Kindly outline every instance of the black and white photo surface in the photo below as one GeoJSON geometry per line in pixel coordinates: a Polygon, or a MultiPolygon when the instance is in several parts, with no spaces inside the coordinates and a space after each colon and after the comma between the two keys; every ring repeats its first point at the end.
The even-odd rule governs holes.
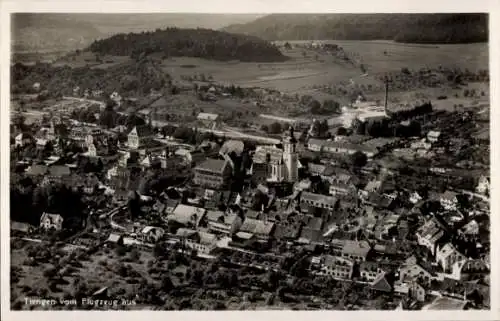
{"type": "Polygon", "coordinates": [[[136,13],[23,13],[11,13],[10,96],[10,310],[334,310],[490,310],[490,118],[489,17],[488,13],[268,14],[136,13]]]}

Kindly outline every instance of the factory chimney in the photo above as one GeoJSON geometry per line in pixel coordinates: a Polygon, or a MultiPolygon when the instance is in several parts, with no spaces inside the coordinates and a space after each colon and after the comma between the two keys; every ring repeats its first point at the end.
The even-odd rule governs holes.
{"type": "Polygon", "coordinates": [[[389,80],[387,76],[385,79],[385,93],[384,110],[385,114],[388,115],[388,109],[387,111],[388,103],[388,96],[389,84],[389,80]]]}

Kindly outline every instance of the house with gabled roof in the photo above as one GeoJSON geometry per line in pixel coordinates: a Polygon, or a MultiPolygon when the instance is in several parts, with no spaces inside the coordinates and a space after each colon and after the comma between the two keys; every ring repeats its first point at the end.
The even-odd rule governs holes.
{"type": "Polygon", "coordinates": [[[449,210],[447,211],[452,211],[457,209],[458,202],[457,193],[450,191],[445,191],[440,197],[440,202],[444,209],[449,210]]]}
{"type": "Polygon", "coordinates": [[[216,189],[220,189],[228,185],[231,178],[232,173],[232,169],[229,162],[227,160],[215,159],[209,158],[204,161],[194,168],[194,178],[193,180],[195,184],[203,187],[216,189]]]}
{"type": "Polygon", "coordinates": [[[433,143],[438,141],[440,136],[441,136],[441,132],[439,131],[429,131],[427,135],[427,138],[429,142],[433,143]]]}
{"type": "Polygon", "coordinates": [[[183,228],[177,229],[176,235],[181,241],[183,245],[202,254],[210,254],[217,246],[217,238],[215,234],[205,232],[201,231],[197,231],[193,229],[183,228]]]}
{"type": "Polygon", "coordinates": [[[456,280],[461,281],[478,280],[483,278],[490,273],[490,269],[484,261],[480,259],[465,259],[456,262],[453,264],[451,273],[447,275],[447,277],[456,280]]]}
{"type": "Polygon", "coordinates": [[[483,175],[481,175],[479,179],[478,184],[476,188],[477,193],[484,194],[489,194],[490,186],[490,182],[489,178],[483,175]]]}
{"type": "Polygon", "coordinates": [[[320,270],[318,274],[332,277],[333,278],[343,280],[350,280],[352,277],[354,264],[351,260],[341,257],[330,255],[326,255],[320,259],[320,270]]]}
{"type": "Polygon", "coordinates": [[[58,231],[62,229],[64,220],[62,216],[59,214],[55,214],[44,212],[41,217],[40,220],[40,227],[46,230],[48,230],[53,229],[58,231]]]}
{"type": "Polygon", "coordinates": [[[424,281],[437,280],[439,281],[443,279],[443,275],[442,274],[437,267],[430,264],[414,257],[415,261],[406,261],[399,269],[399,281],[404,282],[420,279],[424,281]]]}
{"type": "Polygon", "coordinates": [[[157,242],[164,236],[165,232],[163,228],[152,226],[145,226],[141,231],[141,235],[144,241],[151,243],[155,243],[157,242]]]}
{"type": "Polygon", "coordinates": [[[323,241],[323,232],[324,222],[322,218],[318,217],[306,217],[303,221],[304,225],[302,226],[301,231],[298,242],[303,243],[315,243],[323,241]]]}
{"type": "Polygon", "coordinates": [[[127,144],[129,148],[134,149],[139,149],[140,147],[145,145],[148,141],[153,139],[154,137],[154,133],[149,125],[139,125],[141,126],[136,126],[128,133],[127,144]]]}
{"type": "Polygon", "coordinates": [[[48,172],[48,167],[44,165],[40,165],[34,164],[32,165],[26,169],[26,174],[30,176],[43,176],[47,174],[48,172]]]}
{"type": "Polygon", "coordinates": [[[416,235],[418,244],[425,247],[430,250],[433,255],[435,255],[439,241],[444,238],[445,232],[437,222],[433,219],[429,220],[417,230],[416,235]]]}
{"type": "Polygon", "coordinates": [[[272,222],[257,219],[247,218],[243,222],[240,228],[238,233],[246,233],[253,236],[258,240],[263,241],[268,241],[272,236],[276,225],[272,222]]]}
{"type": "Polygon", "coordinates": [[[362,281],[371,283],[375,280],[378,275],[385,272],[381,267],[380,263],[371,261],[364,261],[359,263],[359,277],[360,275],[362,281]]]}
{"type": "Polygon", "coordinates": [[[167,215],[167,221],[174,221],[181,224],[188,226],[192,226],[196,227],[199,223],[204,217],[206,213],[206,209],[188,205],[180,204],[175,207],[172,213],[167,215]]]}
{"type": "Polygon", "coordinates": [[[123,245],[123,235],[115,233],[111,233],[106,241],[106,242],[113,243],[121,245],[123,245]]]}
{"type": "Polygon", "coordinates": [[[366,241],[361,241],[343,240],[343,245],[341,251],[342,257],[350,259],[356,262],[366,261],[372,249],[370,244],[366,241]]]}
{"type": "Polygon", "coordinates": [[[370,289],[377,292],[391,293],[393,290],[393,282],[391,282],[391,278],[388,273],[383,272],[378,275],[370,285],[370,289]]]}
{"type": "Polygon", "coordinates": [[[34,138],[31,134],[27,133],[19,133],[15,138],[15,146],[23,147],[24,146],[35,143],[35,139],[34,138]]]}
{"type": "Polygon", "coordinates": [[[436,262],[442,267],[445,272],[451,272],[453,264],[457,263],[455,262],[466,260],[467,258],[465,255],[458,251],[456,247],[450,243],[447,243],[442,246],[438,246],[436,253],[436,262]]]}
{"type": "Polygon", "coordinates": [[[307,206],[326,209],[332,210],[335,209],[338,203],[338,199],[336,197],[303,191],[299,196],[301,208],[307,206]]]}

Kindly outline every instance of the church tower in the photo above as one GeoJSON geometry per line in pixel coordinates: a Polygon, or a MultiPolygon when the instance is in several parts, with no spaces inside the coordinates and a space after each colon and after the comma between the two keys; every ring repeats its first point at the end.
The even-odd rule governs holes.
{"type": "Polygon", "coordinates": [[[283,153],[283,159],[285,164],[286,170],[286,175],[285,180],[289,182],[295,182],[298,178],[298,154],[296,149],[297,145],[297,141],[294,135],[294,130],[292,125],[289,130],[289,134],[287,138],[286,136],[283,141],[284,152],[283,153]]]}

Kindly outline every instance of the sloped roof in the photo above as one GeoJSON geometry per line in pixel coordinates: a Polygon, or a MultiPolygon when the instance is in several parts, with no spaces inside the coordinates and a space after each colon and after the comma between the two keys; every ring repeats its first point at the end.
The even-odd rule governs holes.
{"type": "Polygon", "coordinates": [[[129,134],[133,131],[135,130],[137,133],[138,137],[148,137],[153,135],[154,134],[152,130],[149,125],[146,124],[146,125],[135,126],[129,133],[129,134]]]}
{"type": "Polygon", "coordinates": [[[451,191],[448,191],[444,192],[441,196],[441,198],[446,200],[453,201],[456,199],[457,193],[451,191]]]}
{"type": "Polygon", "coordinates": [[[337,198],[332,196],[325,195],[313,193],[305,191],[306,192],[302,192],[301,196],[301,200],[305,201],[320,202],[328,204],[332,206],[334,206],[337,202],[337,198]]]}
{"type": "Polygon", "coordinates": [[[300,224],[280,224],[279,222],[276,226],[275,232],[274,234],[275,238],[281,239],[282,238],[295,239],[299,237],[300,228],[300,224]]]}
{"type": "Polygon", "coordinates": [[[41,222],[45,220],[45,219],[49,219],[52,223],[56,220],[60,219],[63,220],[63,217],[59,214],[53,214],[45,212],[44,212],[41,217],[40,220],[41,222]]]}
{"type": "Polygon", "coordinates": [[[213,121],[217,120],[219,116],[217,114],[201,112],[201,113],[198,114],[197,119],[200,120],[209,120],[213,121]]]}
{"type": "Polygon", "coordinates": [[[378,291],[385,292],[390,292],[392,291],[392,287],[388,280],[387,281],[386,273],[380,273],[371,284],[370,287],[371,288],[378,291]]]}
{"type": "Polygon", "coordinates": [[[281,163],[283,160],[283,150],[273,146],[258,146],[255,151],[254,155],[253,156],[253,162],[256,163],[263,164],[267,163],[267,155],[271,156],[270,157],[270,163],[281,163]]]}
{"type": "Polygon", "coordinates": [[[323,227],[323,219],[318,217],[311,217],[308,221],[306,227],[310,229],[315,230],[321,231],[323,227]]]}
{"type": "Polygon", "coordinates": [[[219,152],[223,154],[231,154],[229,153],[234,152],[239,156],[243,152],[244,148],[244,144],[242,141],[236,140],[229,140],[224,143],[219,152]]]}
{"type": "Polygon", "coordinates": [[[224,213],[221,211],[216,211],[208,210],[206,214],[206,219],[209,221],[215,222],[219,220],[219,219],[224,217],[224,213]]]}
{"type": "Polygon", "coordinates": [[[214,159],[211,158],[207,159],[198,165],[195,169],[200,170],[204,170],[216,173],[222,173],[227,163],[227,161],[226,160],[214,159]]]}
{"type": "Polygon", "coordinates": [[[30,175],[37,175],[35,176],[41,175],[45,175],[48,171],[48,167],[44,165],[38,165],[34,164],[27,169],[27,174],[30,175]]]}
{"type": "Polygon", "coordinates": [[[116,243],[123,237],[120,235],[115,233],[111,233],[108,238],[107,241],[115,243],[116,243]]]}
{"type": "Polygon", "coordinates": [[[342,253],[345,253],[358,256],[366,257],[371,248],[369,243],[365,241],[359,241],[345,240],[342,249],[342,253]]]}
{"type": "Polygon", "coordinates": [[[337,142],[311,138],[311,139],[308,140],[308,144],[313,145],[317,145],[322,147],[326,147],[336,149],[336,148],[340,149],[345,150],[357,151],[365,153],[376,153],[377,149],[370,146],[352,143],[346,142],[337,142]]]}
{"type": "Polygon", "coordinates": [[[201,231],[197,233],[199,234],[200,240],[200,244],[208,245],[212,245],[217,241],[217,237],[214,234],[201,231]]]}
{"type": "Polygon", "coordinates": [[[179,204],[175,209],[172,214],[168,215],[167,219],[175,220],[176,221],[182,224],[186,224],[190,222],[193,216],[196,215],[197,217],[196,216],[197,223],[202,219],[206,212],[206,210],[205,209],[187,205],[181,204],[179,204]]]}
{"type": "Polygon", "coordinates": [[[303,227],[300,234],[300,239],[306,240],[310,242],[319,242],[323,240],[322,230],[312,229],[307,227],[303,227]]]}
{"type": "Polygon", "coordinates": [[[245,219],[240,229],[241,232],[245,232],[257,234],[270,235],[273,229],[274,225],[274,223],[250,218],[245,218],[245,219]]]}
{"type": "Polygon", "coordinates": [[[145,226],[141,232],[141,233],[146,234],[154,230],[163,230],[162,228],[151,226],[145,226]]]}
{"type": "Polygon", "coordinates": [[[353,262],[349,260],[344,258],[331,255],[325,255],[324,258],[323,264],[326,266],[331,266],[329,267],[338,266],[352,266],[353,264],[353,262]]]}
{"type": "Polygon", "coordinates": [[[365,185],[365,190],[369,192],[373,192],[381,188],[382,182],[378,180],[373,180],[369,182],[368,182],[366,186],[365,185]]]}
{"type": "Polygon", "coordinates": [[[476,220],[472,220],[464,226],[462,228],[464,234],[473,235],[478,234],[479,232],[479,225],[476,220]]]}
{"type": "Polygon", "coordinates": [[[196,230],[185,228],[179,228],[176,232],[176,236],[183,237],[189,237],[197,233],[196,230]]]}
{"type": "Polygon", "coordinates": [[[465,301],[461,300],[443,296],[444,297],[439,297],[431,303],[423,307],[422,310],[463,310],[467,304],[467,301],[465,301]]]}
{"type": "Polygon", "coordinates": [[[28,232],[32,226],[29,224],[20,222],[12,221],[11,221],[10,225],[10,229],[12,230],[24,232],[28,232]]]}
{"type": "Polygon", "coordinates": [[[308,170],[312,173],[323,174],[324,170],[325,172],[326,165],[320,164],[308,163],[308,170]]]}
{"type": "Polygon", "coordinates": [[[57,166],[53,166],[49,167],[49,175],[56,176],[61,177],[59,176],[70,175],[71,172],[69,167],[62,165],[55,165],[57,166]]]}

